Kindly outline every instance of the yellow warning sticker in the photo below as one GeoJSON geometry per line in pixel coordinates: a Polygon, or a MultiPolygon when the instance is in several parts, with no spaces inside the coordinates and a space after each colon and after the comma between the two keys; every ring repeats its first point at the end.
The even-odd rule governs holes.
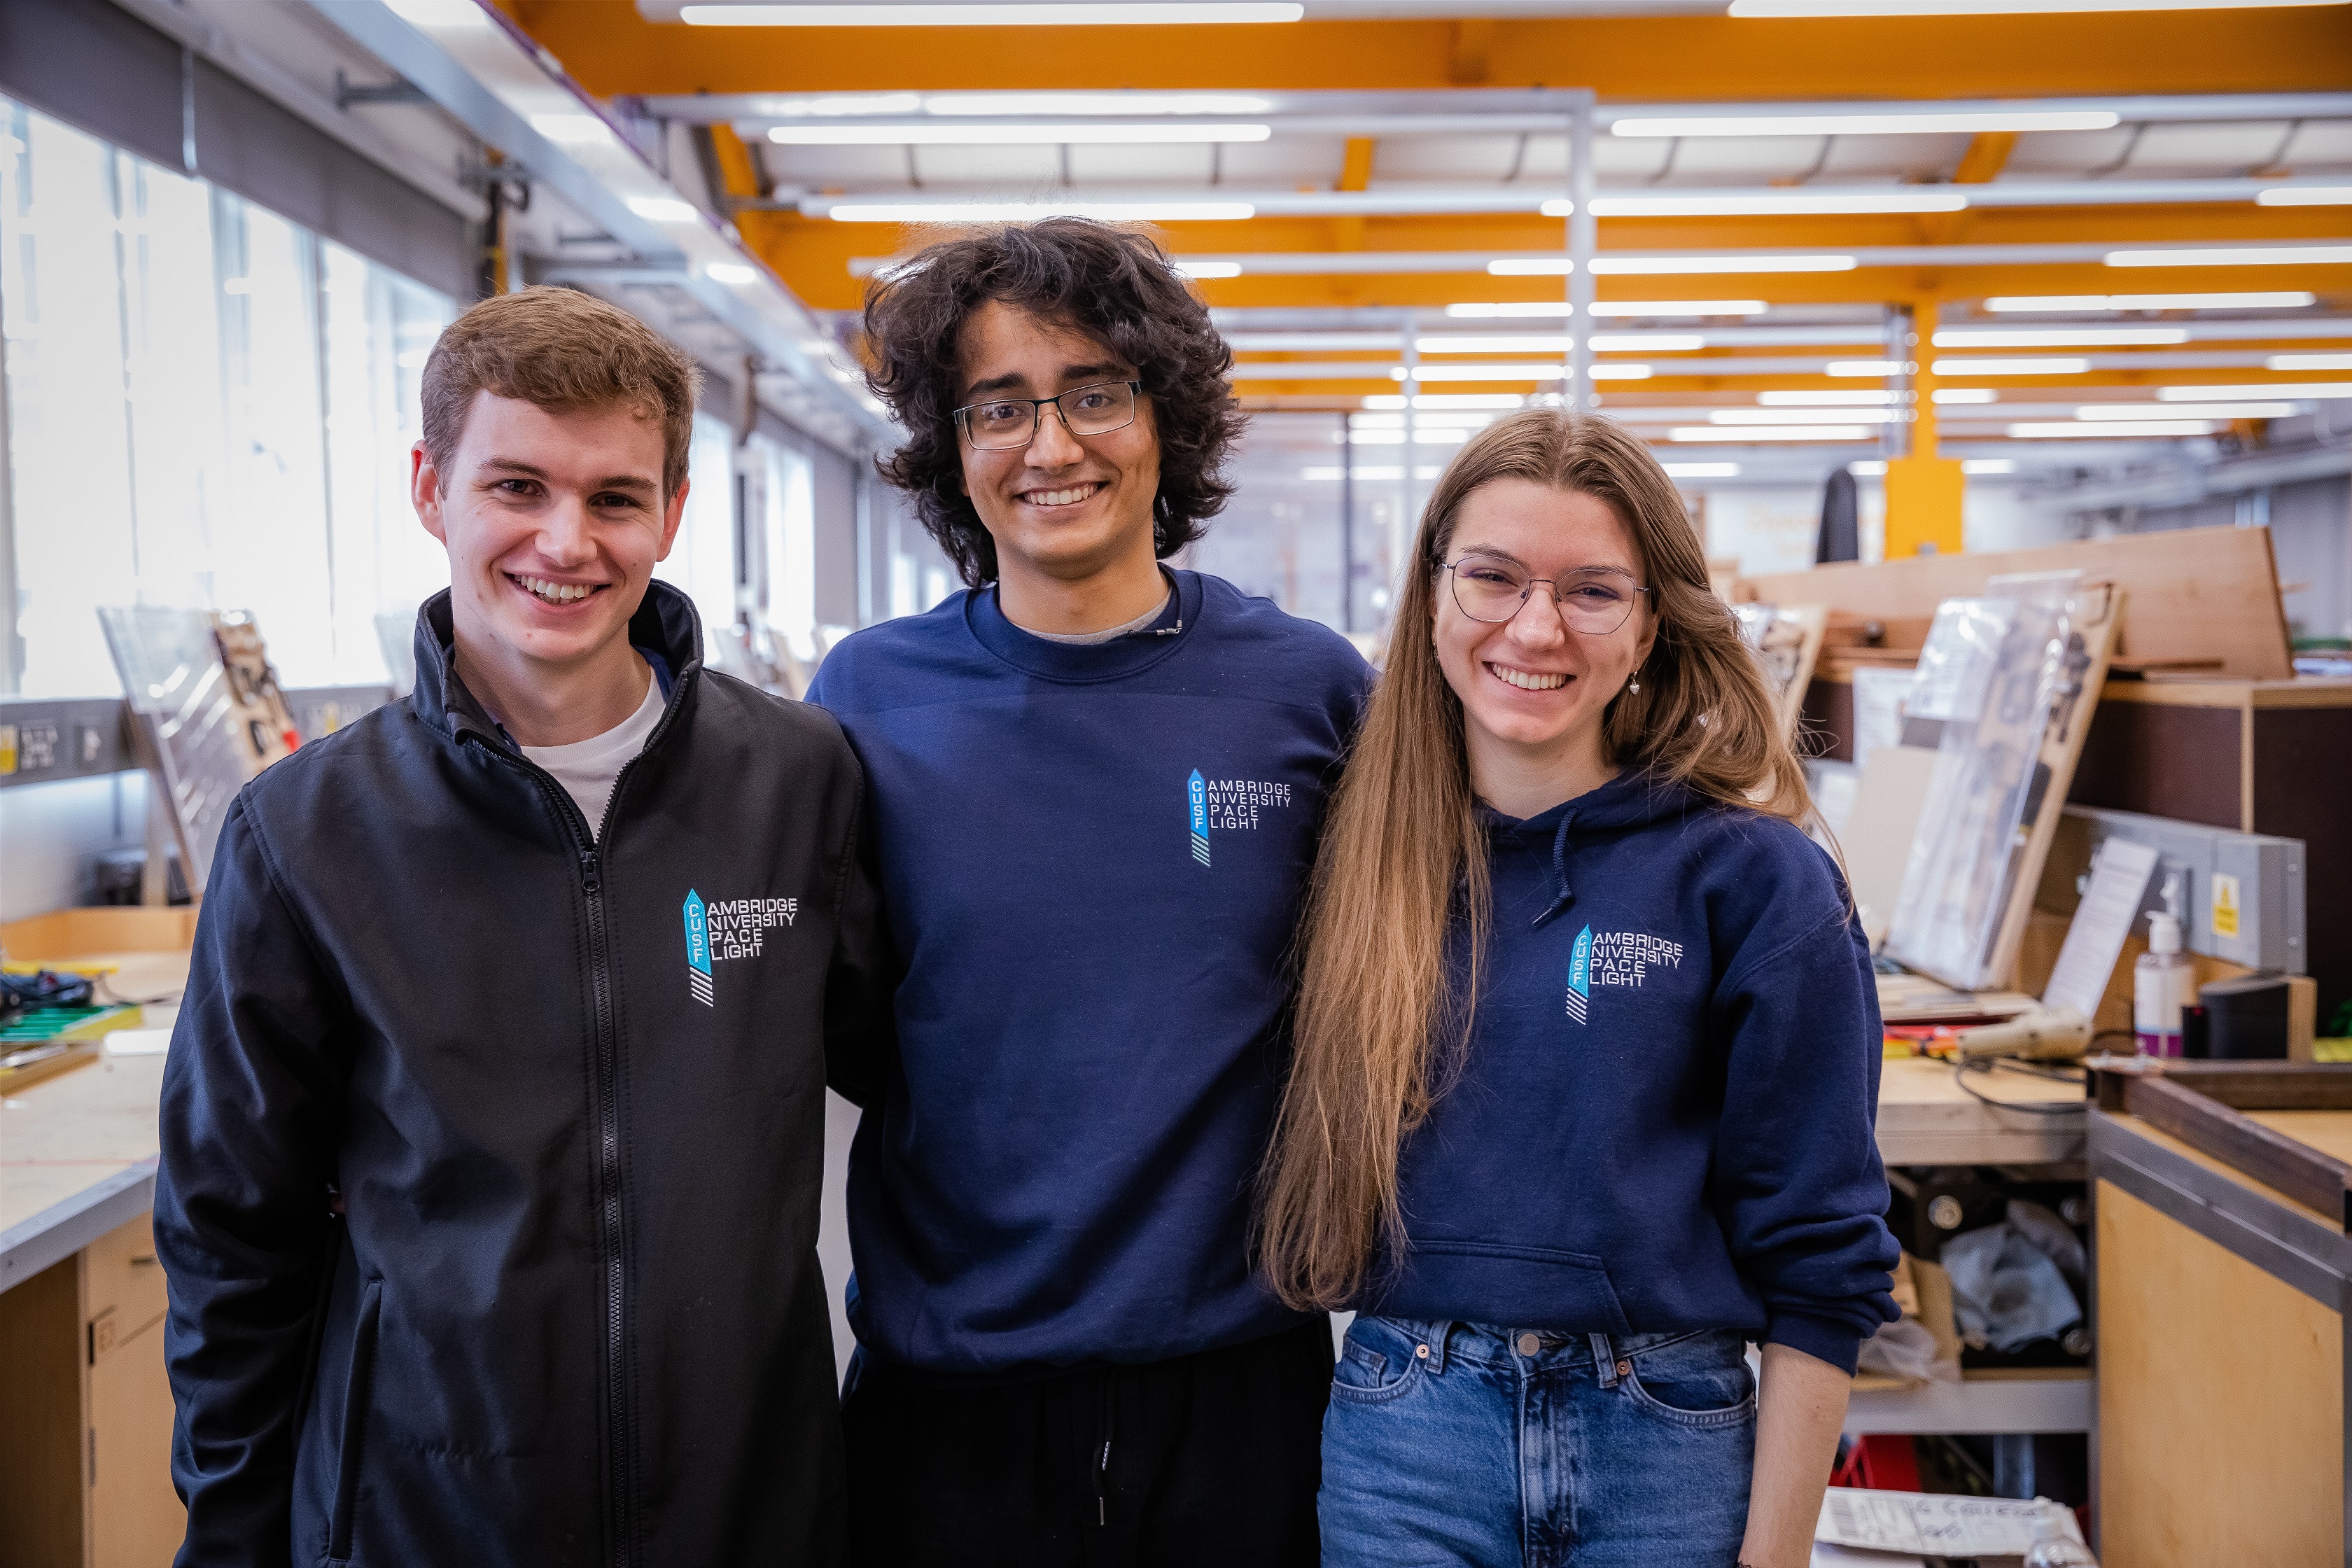
{"type": "Polygon", "coordinates": [[[2236,939],[2240,934],[2241,889],[2239,879],[2231,875],[2217,873],[2211,877],[2210,929],[2214,936],[2236,939]]]}

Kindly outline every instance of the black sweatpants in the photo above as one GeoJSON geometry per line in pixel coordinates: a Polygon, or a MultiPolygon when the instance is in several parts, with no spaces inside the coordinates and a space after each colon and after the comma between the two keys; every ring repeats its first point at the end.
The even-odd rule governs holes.
{"type": "Polygon", "coordinates": [[[1260,1341],[1155,1363],[1089,1369],[1032,1381],[978,1387],[934,1384],[862,1354],[842,1412],[847,1447],[852,1563],[866,1568],[1316,1568],[1319,1554],[1316,1513],[1321,1426],[1334,1359],[1328,1321],[1322,1318],[1260,1341]]]}

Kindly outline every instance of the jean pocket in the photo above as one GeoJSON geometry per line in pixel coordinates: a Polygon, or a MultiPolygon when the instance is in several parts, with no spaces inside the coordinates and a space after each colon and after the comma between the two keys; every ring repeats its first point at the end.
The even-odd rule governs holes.
{"type": "Polygon", "coordinates": [[[1332,1398],[1358,1404],[1376,1404],[1397,1398],[1417,1384],[1424,1373],[1427,1360],[1421,1352],[1423,1342],[1410,1331],[1379,1318],[1359,1316],[1349,1329],[1342,1352],[1333,1373],[1332,1398]]]}
{"type": "Polygon", "coordinates": [[[1756,1383],[1746,1361],[1742,1337],[1726,1331],[1680,1335],[1651,1347],[1632,1349],[1626,1358],[1633,1371],[1619,1381],[1630,1398],[1643,1410],[1681,1426],[1704,1429],[1737,1426],[1754,1419],[1757,1396],[1756,1383]]]}

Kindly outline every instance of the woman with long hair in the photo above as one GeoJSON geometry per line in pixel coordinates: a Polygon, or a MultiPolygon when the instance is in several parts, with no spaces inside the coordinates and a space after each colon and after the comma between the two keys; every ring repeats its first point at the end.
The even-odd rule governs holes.
{"type": "Polygon", "coordinates": [[[1801,772],[1676,493],[1644,444],[1597,416],[1532,409],[1500,420],[1466,443],[1429,500],[1381,681],[1336,797],[1305,920],[1296,1058],[1263,1182],[1262,1265],[1283,1299],[1300,1308],[1357,1308],[1326,1415],[1321,1512],[1325,1563],[1798,1568],[1807,1561],[1860,1341],[1893,1317],[1886,1184],[1872,1133],[1881,1037],[1866,945],[1835,864],[1796,826],[1810,811],[1801,772]],[[1760,1397],[1744,1352],[1762,1345],[1760,1397]]]}

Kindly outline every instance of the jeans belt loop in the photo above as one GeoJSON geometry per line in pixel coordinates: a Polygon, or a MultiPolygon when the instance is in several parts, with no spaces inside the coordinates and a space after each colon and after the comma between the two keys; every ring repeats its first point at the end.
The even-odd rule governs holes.
{"type": "Polygon", "coordinates": [[[1608,1335],[1596,1332],[1589,1336],[1599,1375],[1599,1386],[1603,1389],[1614,1388],[1618,1381],[1617,1361],[1608,1335]]]}
{"type": "Polygon", "coordinates": [[[1447,1343],[1453,1324],[1449,1320],[1422,1324],[1423,1343],[1428,1347],[1427,1370],[1431,1374],[1441,1374],[1444,1369],[1447,1343]]]}

